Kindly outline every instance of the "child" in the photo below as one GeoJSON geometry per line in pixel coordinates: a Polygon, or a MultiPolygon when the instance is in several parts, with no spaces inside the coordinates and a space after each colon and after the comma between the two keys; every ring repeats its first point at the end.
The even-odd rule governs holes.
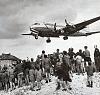
{"type": "Polygon", "coordinates": [[[37,84],[37,90],[36,88],[37,91],[41,89],[41,85],[42,75],[42,71],[38,66],[35,71],[35,75],[37,84]]]}
{"type": "Polygon", "coordinates": [[[4,89],[7,93],[8,91],[8,84],[9,76],[8,72],[7,67],[4,67],[3,70],[3,77],[4,85],[4,89]]]}
{"type": "Polygon", "coordinates": [[[8,69],[9,75],[9,80],[10,86],[11,90],[10,88],[11,92],[15,87],[14,80],[14,68],[13,67],[9,67],[9,71],[8,69]]]}
{"type": "Polygon", "coordinates": [[[35,83],[35,69],[32,65],[31,68],[29,71],[29,76],[31,84],[31,90],[34,91],[35,83]]]}
{"type": "Polygon", "coordinates": [[[91,63],[91,60],[90,62],[89,60],[88,65],[86,68],[87,76],[87,80],[88,84],[87,87],[93,87],[93,74],[95,71],[95,69],[91,63]]]}
{"type": "Polygon", "coordinates": [[[77,72],[79,76],[81,72],[82,74],[82,57],[79,55],[77,55],[76,58],[76,62],[77,72]]]}

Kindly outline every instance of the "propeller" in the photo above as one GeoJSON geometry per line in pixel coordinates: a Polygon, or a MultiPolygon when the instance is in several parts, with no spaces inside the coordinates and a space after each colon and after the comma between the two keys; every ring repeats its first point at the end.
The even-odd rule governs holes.
{"type": "Polygon", "coordinates": [[[30,32],[32,30],[31,26],[30,28],[30,32]]]}
{"type": "Polygon", "coordinates": [[[31,32],[33,28],[30,26],[29,27],[29,28],[31,32]]]}
{"type": "Polygon", "coordinates": [[[66,19],[65,20],[66,25],[69,25],[66,19]]]}
{"type": "Polygon", "coordinates": [[[54,31],[56,31],[56,22],[54,25],[54,31]]]}

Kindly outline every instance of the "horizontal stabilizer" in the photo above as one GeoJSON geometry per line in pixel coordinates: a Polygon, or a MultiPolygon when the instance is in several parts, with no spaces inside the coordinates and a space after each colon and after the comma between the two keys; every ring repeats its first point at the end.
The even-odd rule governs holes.
{"type": "Polygon", "coordinates": [[[97,34],[95,33],[100,33],[100,31],[96,31],[98,32],[93,32],[85,33],[88,35],[97,34]]]}

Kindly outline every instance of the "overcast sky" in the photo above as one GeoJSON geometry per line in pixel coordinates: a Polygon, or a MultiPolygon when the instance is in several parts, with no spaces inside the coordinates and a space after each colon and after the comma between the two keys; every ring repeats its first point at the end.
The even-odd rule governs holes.
{"type": "MultiPolygon", "coordinates": [[[[73,47],[76,53],[77,50],[81,48],[83,49],[84,45],[88,45],[89,48],[91,52],[93,58],[94,46],[96,43],[98,46],[99,49],[100,47],[100,34],[96,34],[88,37],[72,38],[69,38],[69,39],[65,41],[61,38],[59,39],[53,38],[51,43],[49,44],[46,43],[46,38],[40,38],[37,40],[34,39],[34,37],[28,36],[23,36],[20,34],[25,33],[29,33],[29,27],[32,23],[39,22],[49,22],[61,24],[65,25],[64,21],[65,17],[69,23],[77,23],[90,19],[94,17],[100,16],[100,0],[0,0],[0,44],[0,53],[10,53],[18,57],[23,59],[27,57],[36,57],[36,55],[40,54],[43,49],[48,53],[50,53],[54,52],[58,47],[61,51],[66,50],[70,47],[73,47]]],[[[88,27],[86,30],[90,31],[96,31],[100,30],[100,21],[97,21],[88,27]]]]}

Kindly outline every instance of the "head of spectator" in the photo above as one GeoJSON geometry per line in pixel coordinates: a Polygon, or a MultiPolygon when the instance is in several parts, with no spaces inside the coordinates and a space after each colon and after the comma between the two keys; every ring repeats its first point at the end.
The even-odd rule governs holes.
{"type": "Polygon", "coordinates": [[[58,52],[56,53],[59,53],[59,49],[55,50],[58,52]]]}
{"type": "Polygon", "coordinates": [[[31,62],[34,62],[34,60],[35,59],[31,58],[31,62]]]}
{"type": "Polygon", "coordinates": [[[73,52],[74,49],[73,48],[69,48],[71,49],[69,50],[73,52]]]}
{"type": "Polygon", "coordinates": [[[26,63],[26,60],[22,60],[22,63],[26,63]]]}
{"type": "Polygon", "coordinates": [[[97,47],[97,45],[94,45],[95,50],[97,47]]]}
{"type": "Polygon", "coordinates": [[[42,57],[40,56],[39,54],[37,57],[38,59],[42,57]]]}
{"type": "Polygon", "coordinates": [[[74,49],[73,48],[69,48],[68,50],[69,52],[73,52],[74,49]]]}
{"type": "Polygon", "coordinates": [[[79,53],[82,53],[82,51],[83,50],[79,49],[79,53]]]}
{"type": "MultiPolygon", "coordinates": [[[[17,61],[17,65],[18,64],[22,63],[22,60],[18,60],[20,61],[17,61]]],[[[14,64],[13,63],[13,65],[14,65],[14,64]]]]}
{"type": "Polygon", "coordinates": [[[84,45],[84,49],[87,49],[89,47],[85,46],[84,45]]]}
{"type": "Polygon", "coordinates": [[[78,53],[77,51],[77,55],[80,55],[79,51],[78,53]]]}
{"type": "Polygon", "coordinates": [[[27,57],[27,62],[30,62],[29,57],[27,57]]]}
{"type": "Polygon", "coordinates": [[[63,55],[67,55],[67,51],[63,51],[63,55]]]}
{"type": "Polygon", "coordinates": [[[42,50],[42,54],[45,54],[45,52],[46,51],[42,50]]]}

